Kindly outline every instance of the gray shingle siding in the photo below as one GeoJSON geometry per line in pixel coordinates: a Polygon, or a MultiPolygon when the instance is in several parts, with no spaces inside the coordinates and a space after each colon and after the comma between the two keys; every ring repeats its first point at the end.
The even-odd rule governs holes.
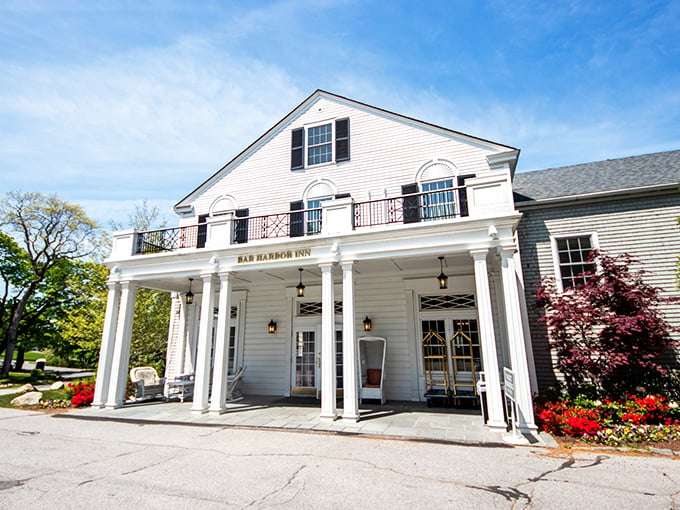
{"type": "MultiPolygon", "coordinates": [[[[539,321],[540,311],[534,308],[535,299],[533,295],[541,277],[555,275],[550,237],[586,232],[597,232],[600,249],[612,255],[627,253],[639,260],[640,264],[634,267],[643,269],[647,272],[646,279],[650,284],[663,288],[665,295],[678,297],[677,276],[677,265],[680,252],[680,227],[677,222],[680,212],[680,191],[632,195],[615,199],[566,202],[557,206],[527,206],[517,203],[517,208],[524,214],[518,228],[518,234],[525,284],[535,362],[539,387],[544,388],[554,383],[555,377],[552,367],[552,357],[545,338],[545,330],[539,321]]],[[[680,327],[680,303],[664,306],[667,320],[675,327],[680,327]]]]}

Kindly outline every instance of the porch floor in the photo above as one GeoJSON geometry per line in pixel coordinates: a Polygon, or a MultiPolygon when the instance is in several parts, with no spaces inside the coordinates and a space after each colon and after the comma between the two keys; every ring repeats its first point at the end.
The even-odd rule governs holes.
{"type": "MultiPolygon", "coordinates": [[[[249,397],[227,405],[227,411],[222,414],[192,414],[191,402],[165,401],[152,401],[128,404],[118,409],[86,408],[72,411],[62,417],[97,420],[109,420],[139,423],[244,428],[290,430],[326,433],[354,434],[387,438],[494,446],[509,446],[502,438],[508,433],[488,429],[484,425],[479,410],[467,409],[427,408],[426,403],[391,401],[382,406],[378,403],[364,403],[360,409],[361,421],[354,423],[339,419],[335,421],[323,421],[319,418],[320,406],[316,399],[259,396],[249,397]]],[[[528,439],[533,446],[545,446],[551,438],[533,437],[528,439]]]]}

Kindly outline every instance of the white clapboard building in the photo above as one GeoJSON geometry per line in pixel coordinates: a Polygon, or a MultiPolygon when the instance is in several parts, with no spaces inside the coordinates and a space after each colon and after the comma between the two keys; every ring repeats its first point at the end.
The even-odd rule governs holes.
{"type": "Polygon", "coordinates": [[[485,380],[487,427],[506,428],[502,390],[503,368],[511,369],[521,428],[535,430],[531,396],[537,386],[517,233],[522,216],[513,199],[513,178],[520,150],[407,117],[323,91],[318,90],[216,173],[175,205],[180,226],[156,231],[116,231],[110,259],[109,295],[94,405],[116,408],[124,404],[135,293],[140,286],[173,293],[166,375],[194,374],[192,413],[225,412],[228,375],[247,367],[242,380],[245,395],[318,396],[321,419],[360,420],[359,399],[364,386],[378,386],[383,399],[409,401],[444,398],[454,401],[475,396],[481,379],[485,380]],[[384,361],[367,379],[360,337],[385,338],[384,361]]]}

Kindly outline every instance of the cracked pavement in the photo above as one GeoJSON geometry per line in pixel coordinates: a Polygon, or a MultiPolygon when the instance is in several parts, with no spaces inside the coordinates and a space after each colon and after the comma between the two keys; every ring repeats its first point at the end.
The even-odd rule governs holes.
{"type": "Polygon", "coordinates": [[[160,508],[325,508],[499,508],[504,509],[543,508],[680,508],[680,458],[577,452],[561,455],[546,449],[529,447],[493,448],[344,436],[230,428],[218,428],[208,433],[201,427],[82,421],[38,413],[0,409],[0,508],[114,508],[129,507],[160,508]]]}

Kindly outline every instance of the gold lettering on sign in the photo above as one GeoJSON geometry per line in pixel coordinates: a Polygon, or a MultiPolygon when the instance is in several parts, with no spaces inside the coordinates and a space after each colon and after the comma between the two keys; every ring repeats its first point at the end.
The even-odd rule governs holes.
{"type": "Polygon", "coordinates": [[[311,249],[307,248],[308,249],[301,249],[282,251],[278,252],[264,253],[237,256],[237,264],[248,263],[293,259],[311,257],[311,249]]]}

